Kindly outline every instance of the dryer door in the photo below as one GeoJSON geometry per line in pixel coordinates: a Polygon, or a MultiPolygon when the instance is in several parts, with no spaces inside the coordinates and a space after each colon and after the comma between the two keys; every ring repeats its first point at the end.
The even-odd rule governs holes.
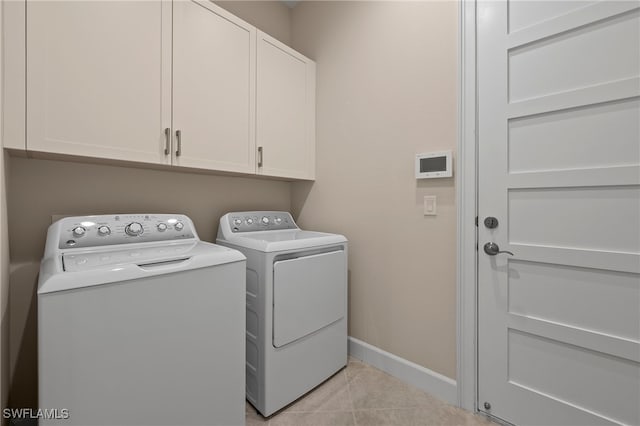
{"type": "Polygon", "coordinates": [[[345,317],[346,308],[346,260],[345,251],[336,251],[274,262],[273,300],[273,343],[274,347],[280,347],[299,339],[345,317]]]}

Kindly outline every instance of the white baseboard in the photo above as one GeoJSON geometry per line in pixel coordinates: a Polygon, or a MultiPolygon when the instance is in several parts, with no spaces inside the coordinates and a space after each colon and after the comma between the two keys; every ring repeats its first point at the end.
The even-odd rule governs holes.
{"type": "Polygon", "coordinates": [[[350,355],[387,373],[409,384],[453,405],[458,405],[457,388],[456,381],[443,375],[397,356],[353,337],[348,337],[348,350],[350,355]]]}

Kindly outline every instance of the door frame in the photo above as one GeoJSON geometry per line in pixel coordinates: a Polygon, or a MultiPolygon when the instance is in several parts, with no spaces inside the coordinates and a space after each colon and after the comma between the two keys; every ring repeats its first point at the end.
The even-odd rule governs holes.
{"type": "Polygon", "coordinates": [[[478,172],[477,155],[478,146],[477,129],[477,63],[476,40],[476,12],[477,0],[460,0],[458,10],[458,122],[456,188],[457,216],[456,278],[457,300],[457,380],[458,406],[473,412],[477,411],[478,380],[477,369],[478,310],[477,285],[478,280],[477,221],[478,202],[477,195],[478,172]]]}

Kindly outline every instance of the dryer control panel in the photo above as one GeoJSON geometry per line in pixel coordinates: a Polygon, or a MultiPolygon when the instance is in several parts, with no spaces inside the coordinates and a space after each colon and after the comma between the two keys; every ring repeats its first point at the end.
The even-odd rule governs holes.
{"type": "Polygon", "coordinates": [[[198,239],[192,222],[187,216],[166,214],[125,214],[123,215],[102,215],[64,218],[53,224],[52,227],[57,227],[59,233],[58,248],[63,249],[97,247],[120,244],[198,239]]]}
{"type": "Polygon", "coordinates": [[[227,215],[229,226],[233,233],[240,232],[249,232],[275,230],[299,229],[295,223],[289,212],[263,211],[255,211],[253,212],[234,212],[227,215]]]}

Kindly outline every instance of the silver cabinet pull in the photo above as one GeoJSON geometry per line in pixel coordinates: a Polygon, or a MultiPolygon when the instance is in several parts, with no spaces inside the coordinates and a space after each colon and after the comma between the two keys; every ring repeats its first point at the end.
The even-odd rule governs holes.
{"type": "Polygon", "coordinates": [[[181,130],[176,130],[176,139],[177,143],[176,156],[177,157],[181,156],[182,152],[181,147],[181,130]]]}
{"type": "Polygon", "coordinates": [[[262,167],[263,165],[263,147],[258,147],[258,167],[262,167]]]}
{"type": "Polygon", "coordinates": [[[170,153],[170,144],[171,134],[170,136],[171,131],[170,128],[165,128],[165,132],[164,130],[165,136],[165,146],[164,153],[165,155],[169,155],[170,153]]]}

